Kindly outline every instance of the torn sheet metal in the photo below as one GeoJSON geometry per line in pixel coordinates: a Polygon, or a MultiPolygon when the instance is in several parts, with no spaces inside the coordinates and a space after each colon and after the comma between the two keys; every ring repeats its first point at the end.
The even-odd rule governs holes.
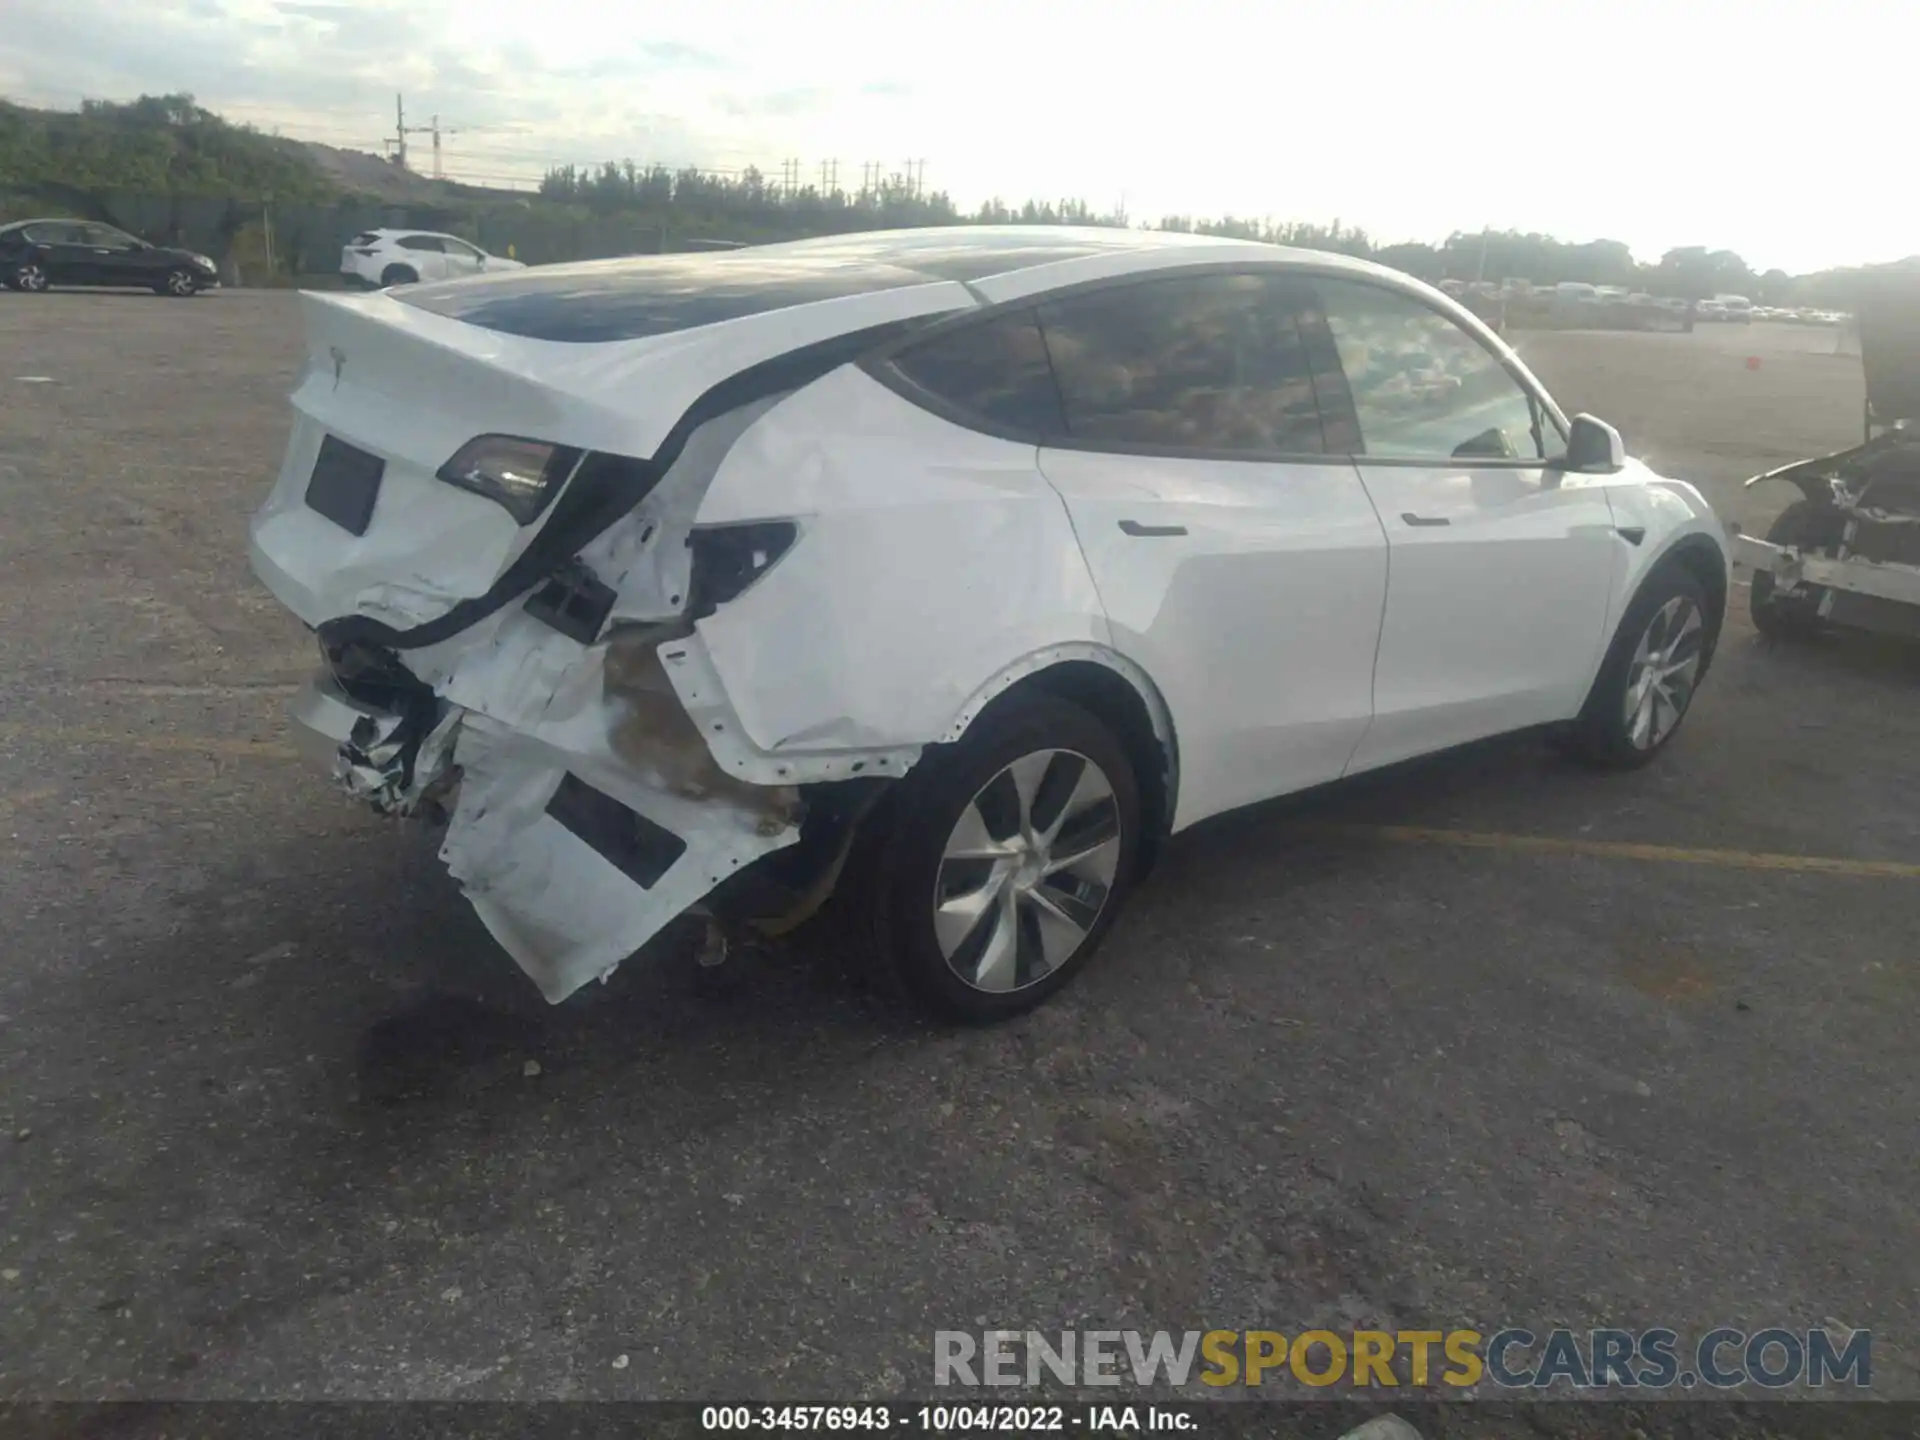
{"type": "Polygon", "coordinates": [[[1735,537],[1735,553],[1741,561],[1771,574],[1780,590],[1790,593],[1802,586],[1815,586],[1831,592],[1821,599],[1824,615],[1838,591],[1901,604],[1920,605],[1920,439],[1902,429],[1880,435],[1847,451],[1778,468],[1747,481],[1749,488],[1770,480],[1788,480],[1834,520],[1831,542],[1814,546],[1776,543],[1744,535],[1735,537]]]}
{"type": "Polygon", "coordinates": [[[463,773],[457,808],[440,854],[490,931],[554,1004],[593,978],[602,978],[716,885],[749,862],[797,841],[798,796],[790,791],[693,795],[652,788],[618,766],[588,761],[478,716],[468,718],[453,757],[463,773]],[[589,798],[569,803],[569,795],[584,790],[589,798]],[[621,807],[644,824],[622,819],[621,807]]]}

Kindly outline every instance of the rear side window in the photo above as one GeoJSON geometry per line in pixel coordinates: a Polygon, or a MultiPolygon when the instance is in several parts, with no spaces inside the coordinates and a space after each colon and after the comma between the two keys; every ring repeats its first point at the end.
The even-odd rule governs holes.
{"type": "Polygon", "coordinates": [[[1323,441],[1310,370],[1294,315],[1293,287],[1279,277],[1212,273],[1110,288],[1047,303],[1038,312],[1060,389],[1068,434],[1085,445],[1248,456],[1323,452],[1323,441]]]}
{"type": "Polygon", "coordinates": [[[441,239],[436,236],[417,235],[402,238],[398,243],[400,248],[416,251],[441,252],[444,248],[441,239]]]}
{"type": "Polygon", "coordinates": [[[1059,397],[1034,311],[1022,310],[936,337],[893,358],[893,368],[931,397],[957,413],[956,419],[984,421],[987,428],[1038,436],[1059,436],[1063,429],[1059,397]]]}
{"type": "Polygon", "coordinates": [[[375,244],[379,238],[374,232],[364,232],[354,236],[349,244],[353,246],[369,246],[375,244]]]}
{"type": "Polygon", "coordinates": [[[1558,454],[1564,447],[1554,421],[1491,350],[1452,319],[1409,296],[1374,285],[1339,280],[1316,281],[1326,318],[1358,419],[1362,453],[1370,457],[1437,461],[1494,460],[1538,462],[1558,454]]]}

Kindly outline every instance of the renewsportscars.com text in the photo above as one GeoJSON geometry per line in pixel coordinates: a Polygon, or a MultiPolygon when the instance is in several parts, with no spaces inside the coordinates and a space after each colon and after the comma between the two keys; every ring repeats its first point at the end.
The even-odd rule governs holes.
{"type": "Polygon", "coordinates": [[[1486,1383],[1504,1390],[1586,1389],[1641,1390],[1796,1386],[1866,1388],[1871,1384],[1871,1333],[1865,1330],[1764,1328],[1750,1333],[1730,1326],[1712,1329],[1689,1341],[1672,1328],[1578,1330],[1507,1327],[1488,1333],[1475,1330],[1309,1330],[1293,1334],[1264,1330],[1155,1331],[938,1331],[934,1339],[934,1385],[943,1387],[1076,1386],[1251,1386],[1290,1382],[1312,1387],[1469,1389],[1486,1383]]]}

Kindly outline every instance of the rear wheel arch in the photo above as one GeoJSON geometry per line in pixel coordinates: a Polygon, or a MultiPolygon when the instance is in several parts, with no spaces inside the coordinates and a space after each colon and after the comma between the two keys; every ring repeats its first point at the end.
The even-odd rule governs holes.
{"type": "Polygon", "coordinates": [[[1179,771],[1177,739],[1166,701],[1145,671],[1117,652],[1089,641],[1054,646],[1006,668],[973,694],[941,739],[948,744],[959,740],[986,715],[1011,709],[1028,696],[1047,695],[1073,703],[1107,726],[1126,750],[1140,793],[1142,816],[1141,874],[1149,869],[1172,825],[1177,803],[1179,771]]]}

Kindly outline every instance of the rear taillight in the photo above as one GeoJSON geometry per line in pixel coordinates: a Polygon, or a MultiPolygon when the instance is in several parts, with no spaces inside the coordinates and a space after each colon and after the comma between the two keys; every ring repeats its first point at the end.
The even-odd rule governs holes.
{"type": "Polygon", "coordinates": [[[437,472],[437,479],[495,500],[523,526],[539,516],[582,458],[579,450],[525,438],[494,435],[480,437],[468,443],[437,472]]]}
{"type": "Polygon", "coordinates": [[[789,550],[797,536],[797,527],[789,521],[770,521],[694,529],[686,540],[692,556],[688,617],[697,620],[735,599],[757,582],[789,550]]]}

